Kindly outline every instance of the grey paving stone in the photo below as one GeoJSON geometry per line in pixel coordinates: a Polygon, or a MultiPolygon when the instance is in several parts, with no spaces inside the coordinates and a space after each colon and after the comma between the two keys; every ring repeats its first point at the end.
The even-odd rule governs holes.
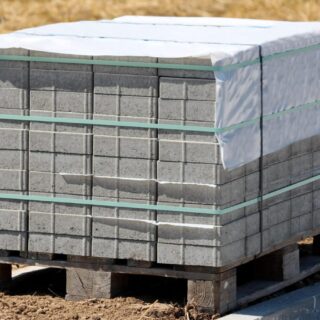
{"type": "Polygon", "coordinates": [[[95,134],[93,138],[93,155],[101,156],[114,157],[126,158],[147,159],[151,159],[156,160],[158,157],[158,143],[157,139],[153,138],[128,137],[116,136],[97,135],[95,134]]]}
{"type": "MultiPolygon", "coordinates": [[[[0,68],[17,68],[28,69],[29,65],[28,66],[28,62],[16,61],[9,61],[2,60],[4,61],[0,61],[0,68]]],[[[8,49],[0,49],[0,54],[3,55],[14,55],[27,56],[29,55],[29,51],[24,49],[12,48],[8,49]]]]}
{"type": "Polygon", "coordinates": [[[159,94],[160,98],[165,99],[187,99],[192,100],[211,101],[215,101],[216,95],[216,86],[214,80],[203,79],[185,78],[178,78],[160,77],[160,90],[159,94]]]}
{"type": "Polygon", "coordinates": [[[27,189],[27,171],[25,170],[16,170],[0,169],[0,190],[17,191],[26,191],[27,189]]]}
{"type": "MultiPolygon", "coordinates": [[[[97,126],[97,125],[93,127],[93,133],[96,135],[119,136],[124,137],[129,137],[150,138],[157,138],[157,129],[139,128],[126,127],[112,126],[97,126]]],[[[156,123],[158,119],[154,118],[130,117],[120,117],[114,116],[100,115],[94,114],[92,119],[98,120],[102,120],[128,122],[154,123],[156,123]]]]}
{"type": "Polygon", "coordinates": [[[25,232],[6,231],[0,230],[0,249],[3,250],[7,250],[18,251],[22,252],[26,251],[27,246],[27,236],[25,232]]]}
{"type": "Polygon", "coordinates": [[[49,111],[71,112],[78,113],[92,113],[92,93],[88,92],[71,92],[52,90],[53,91],[48,91],[30,90],[30,110],[49,111]]]}
{"type": "Polygon", "coordinates": [[[313,219],[311,211],[310,213],[301,215],[292,219],[291,222],[291,232],[292,236],[296,236],[297,235],[302,234],[306,236],[307,234],[311,234],[313,226],[313,219]]]}
{"type": "Polygon", "coordinates": [[[313,173],[312,172],[312,165],[313,167],[312,158],[312,153],[311,153],[296,157],[295,157],[290,160],[291,172],[290,171],[291,177],[291,183],[296,183],[300,181],[302,181],[308,178],[312,177],[313,173]]]}
{"type": "Polygon", "coordinates": [[[291,157],[294,157],[299,156],[305,154],[311,153],[312,151],[312,138],[308,138],[291,144],[291,157]]]}
{"type": "MultiPolygon", "coordinates": [[[[29,123],[27,122],[18,121],[10,120],[0,120],[0,129],[6,128],[7,129],[28,129],[29,127],[29,123]]],[[[1,114],[8,115],[19,115],[17,116],[28,115],[29,113],[30,112],[26,109],[17,109],[5,108],[1,108],[0,111],[1,114]]]]}
{"type": "Polygon", "coordinates": [[[292,214],[291,209],[291,200],[286,200],[288,201],[281,202],[263,209],[262,214],[262,224],[263,230],[268,229],[285,221],[290,220],[292,214]]]}
{"type": "MultiPolygon", "coordinates": [[[[146,221],[155,222],[156,220],[156,212],[152,210],[133,209],[125,208],[106,207],[92,206],[92,217],[93,215],[92,227],[93,237],[99,238],[135,240],[140,241],[156,241],[156,236],[157,228],[155,224],[149,223],[146,221]]],[[[144,204],[155,204],[154,200],[147,202],[143,200],[137,200],[118,198],[99,198],[95,197],[94,200],[102,201],[121,202],[144,204]]]]}
{"type": "Polygon", "coordinates": [[[264,167],[268,167],[277,163],[287,161],[289,160],[292,154],[292,150],[291,145],[290,146],[283,148],[280,150],[263,156],[263,163],[264,167]]]}
{"type": "Polygon", "coordinates": [[[39,152],[31,151],[29,154],[29,170],[31,171],[61,173],[80,174],[92,174],[92,156],[90,155],[67,154],[57,153],[39,152]]]}
{"type": "Polygon", "coordinates": [[[48,70],[34,69],[30,68],[30,90],[41,90],[52,91],[56,90],[60,91],[81,92],[92,92],[92,73],[85,71],[79,71],[57,70],[48,70]]]}
{"type": "MultiPolygon", "coordinates": [[[[93,65],[93,71],[100,73],[106,72],[104,73],[121,74],[142,75],[153,76],[157,76],[158,70],[157,68],[151,68],[127,67],[113,66],[97,65],[93,65]]],[[[143,57],[113,56],[98,56],[93,58],[93,60],[105,60],[114,61],[135,62],[152,63],[156,63],[158,59],[150,57],[143,57]]]]}
{"type": "MultiPolygon", "coordinates": [[[[165,69],[159,68],[158,72],[159,76],[173,77],[192,78],[202,78],[213,79],[215,78],[214,73],[213,71],[205,71],[187,70],[165,69]]],[[[178,64],[193,65],[210,66],[211,68],[212,64],[211,59],[191,58],[177,58],[173,59],[165,58],[159,58],[158,61],[159,63],[178,64]]]]}
{"type": "Polygon", "coordinates": [[[31,151],[48,152],[53,152],[69,154],[92,154],[92,134],[87,134],[64,132],[54,132],[35,130],[31,130],[29,138],[29,146],[31,151]]]}
{"type": "Polygon", "coordinates": [[[167,99],[159,98],[159,119],[178,120],[186,120],[204,122],[210,122],[212,126],[215,124],[215,103],[212,101],[182,100],[184,99],[179,100],[167,99]]]}
{"type": "Polygon", "coordinates": [[[114,198],[120,196],[121,198],[136,199],[146,199],[153,200],[156,196],[156,184],[154,180],[156,177],[156,161],[154,160],[123,158],[115,158],[94,156],[93,163],[93,196],[102,197],[110,197],[114,198]]]}
{"type": "Polygon", "coordinates": [[[185,265],[198,266],[219,267],[225,265],[231,264],[244,257],[245,257],[245,239],[240,240],[222,247],[215,247],[197,246],[162,243],[157,243],[157,263],[185,265]]]}
{"type": "Polygon", "coordinates": [[[261,253],[261,233],[258,233],[247,237],[246,240],[246,257],[251,258],[261,253]]]}
{"type": "MultiPolygon", "coordinates": [[[[2,199],[4,200],[0,200],[0,208],[1,210],[18,211],[27,211],[28,209],[28,204],[25,202],[17,200],[8,200],[2,199]]],[[[11,194],[20,195],[27,194],[27,191],[21,191],[9,190],[4,189],[0,191],[2,192],[0,193],[7,193],[11,194]]]]}
{"type": "MultiPolygon", "coordinates": [[[[15,88],[1,88],[0,86],[0,111],[2,111],[2,109],[27,109],[28,107],[28,94],[26,89],[20,88],[19,87],[15,88]]],[[[1,67],[0,69],[0,84],[1,82],[1,67]]]]}
{"type": "Polygon", "coordinates": [[[59,193],[69,195],[76,195],[91,196],[91,185],[92,177],[90,176],[73,174],[71,175],[67,175],[59,173],[51,173],[43,172],[29,171],[29,192],[59,193]]]}
{"type": "Polygon", "coordinates": [[[28,154],[26,151],[14,150],[5,150],[0,148],[0,169],[3,170],[3,169],[8,170],[27,170],[28,158],[28,154]]]}
{"type": "Polygon", "coordinates": [[[26,232],[27,230],[27,211],[23,210],[14,210],[0,209],[0,231],[9,231],[22,232],[26,232]]]}
{"type": "Polygon", "coordinates": [[[119,239],[93,238],[92,241],[92,256],[97,257],[119,259],[130,259],[140,261],[156,261],[156,243],[154,242],[139,241],[119,239]]]}
{"type": "Polygon", "coordinates": [[[135,117],[152,118],[156,118],[158,113],[158,99],[153,97],[135,96],[130,96],[99,94],[95,94],[94,99],[94,110],[95,114],[108,115],[120,116],[125,117],[135,117]]]}
{"type": "Polygon", "coordinates": [[[271,227],[271,228],[262,231],[262,247],[263,251],[272,250],[275,246],[280,244],[290,239],[291,233],[291,220],[287,220],[271,227]]]}
{"type": "Polygon", "coordinates": [[[120,74],[96,73],[94,75],[94,94],[120,95],[134,96],[151,97],[158,97],[158,77],[154,76],[132,75],[120,74]]]}
{"type": "Polygon", "coordinates": [[[184,203],[189,203],[208,204],[220,206],[230,206],[241,203],[245,200],[245,178],[241,178],[222,185],[203,185],[191,184],[171,183],[173,182],[165,183],[163,182],[158,185],[158,200],[161,201],[184,203]]]}
{"type": "Polygon", "coordinates": [[[239,168],[231,170],[225,170],[222,165],[201,163],[177,162],[172,162],[158,161],[157,166],[157,176],[160,181],[177,182],[184,183],[207,184],[216,184],[218,185],[225,184],[234,180],[244,177],[245,173],[244,167],[239,168]]]}
{"type": "Polygon", "coordinates": [[[263,187],[264,193],[267,193],[273,191],[289,185],[291,181],[290,163],[287,161],[283,161],[285,162],[280,162],[275,164],[268,167],[265,167],[263,171],[263,187]]]}
{"type": "Polygon", "coordinates": [[[90,238],[81,236],[74,236],[56,235],[36,233],[29,233],[28,248],[29,253],[30,252],[49,253],[62,254],[84,256],[91,256],[91,242],[90,238]]]}
{"type": "MultiPolygon", "coordinates": [[[[181,141],[207,142],[217,143],[218,141],[214,133],[204,133],[193,131],[185,131],[160,129],[158,135],[159,139],[181,141]]],[[[214,127],[214,125],[209,122],[190,121],[168,120],[159,119],[158,124],[165,124],[183,126],[208,127],[214,127]]],[[[195,128],[196,130],[199,128],[195,128]]]]}
{"type": "Polygon", "coordinates": [[[179,141],[160,139],[159,142],[159,160],[162,161],[179,162],[198,163],[217,164],[221,164],[222,162],[221,158],[220,147],[218,143],[187,141],[179,141]]]}
{"type": "Polygon", "coordinates": [[[26,90],[28,87],[28,69],[24,68],[18,68],[0,67],[0,88],[3,89],[17,89],[26,90]]]}

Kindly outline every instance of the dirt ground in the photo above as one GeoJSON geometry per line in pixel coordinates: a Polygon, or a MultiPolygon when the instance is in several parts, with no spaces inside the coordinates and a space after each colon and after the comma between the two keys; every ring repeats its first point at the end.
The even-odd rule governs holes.
{"type": "MultiPolygon", "coordinates": [[[[93,299],[77,302],[69,301],[65,301],[65,271],[57,269],[46,269],[22,275],[14,279],[13,284],[4,293],[0,293],[0,320],[150,320],[154,319],[163,320],[211,320],[218,317],[200,313],[195,306],[191,305],[185,306],[185,298],[183,293],[187,290],[182,282],[172,282],[152,277],[142,283],[139,277],[132,284],[136,289],[126,293],[126,296],[112,299],[93,299]]],[[[13,270],[19,269],[23,268],[23,266],[14,266],[13,270]]]]}

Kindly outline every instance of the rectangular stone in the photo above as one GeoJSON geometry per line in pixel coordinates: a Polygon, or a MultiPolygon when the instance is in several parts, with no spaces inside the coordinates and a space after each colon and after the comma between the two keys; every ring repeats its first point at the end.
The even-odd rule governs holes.
{"type": "Polygon", "coordinates": [[[51,70],[53,69],[46,70],[36,69],[30,68],[30,89],[33,90],[59,91],[78,92],[92,92],[92,72],[81,71],[59,70],[51,70]]]}
{"type": "Polygon", "coordinates": [[[51,111],[53,112],[58,111],[63,112],[86,113],[92,113],[92,93],[88,92],[72,92],[52,90],[53,91],[48,91],[30,90],[30,110],[47,111],[51,111]]]}
{"type": "Polygon", "coordinates": [[[28,71],[26,68],[6,67],[0,67],[0,88],[5,89],[15,89],[26,90],[28,87],[28,71]]]}
{"type": "Polygon", "coordinates": [[[178,78],[160,77],[160,90],[159,94],[161,99],[184,99],[204,101],[215,101],[216,97],[216,85],[214,80],[205,79],[185,78],[178,78]]]}
{"type": "Polygon", "coordinates": [[[92,154],[92,134],[73,133],[65,132],[55,132],[35,130],[30,130],[30,144],[29,146],[31,151],[48,152],[53,152],[69,154],[92,154]]]}
{"type": "Polygon", "coordinates": [[[0,230],[0,249],[3,250],[17,251],[24,252],[27,250],[27,236],[25,232],[6,231],[0,230]]]}
{"type": "Polygon", "coordinates": [[[223,163],[222,162],[220,148],[218,143],[203,142],[187,141],[179,141],[160,139],[159,142],[159,161],[181,162],[196,163],[219,164],[223,163]]]}
{"type": "Polygon", "coordinates": [[[158,161],[157,166],[157,174],[158,180],[162,181],[175,182],[185,183],[206,184],[215,184],[219,185],[228,183],[234,180],[239,179],[245,175],[244,167],[236,168],[238,169],[228,170],[224,169],[222,165],[212,164],[197,163],[181,162],[172,162],[158,161]]]}
{"type": "Polygon", "coordinates": [[[181,99],[179,100],[167,99],[159,98],[159,119],[178,120],[186,120],[204,122],[210,122],[213,127],[215,123],[215,104],[213,101],[189,100],[185,100],[181,99]]]}
{"type": "Polygon", "coordinates": [[[29,154],[29,170],[32,171],[42,172],[78,174],[88,175],[92,173],[92,155],[86,155],[70,154],[56,153],[40,152],[31,151],[29,154]]]}
{"type": "MultiPolygon", "coordinates": [[[[20,129],[20,130],[29,128],[29,124],[28,122],[11,120],[0,120],[0,128],[3,129],[20,129]]],[[[29,115],[29,110],[27,109],[15,109],[11,108],[7,107],[9,108],[1,108],[0,113],[4,115],[9,115],[18,116],[29,115]]]]}
{"type": "MultiPolygon", "coordinates": [[[[2,88],[0,87],[0,110],[2,111],[1,109],[27,109],[28,107],[28,94],[26,89],[21,88],[17,87],[11,88],[2,88]]],[[[0,80],[1,78],[1,69],[0,67],[0,80]]]]}
{"type": "Polygon", "coordinates": [[[58,193],[72,195],[76,195],[91,196],[91,176],[71,174],[72,175],[57,173],[29,171],[29,191],[32,192],[58,193]]]}
{"type": "Polygon", "coordinates": [[[262,247],[263,251],[272,250],[273,250],[275,246],[279,246],[282,243],[289,240],[290,239],[291,231],[291,221],[287,220],[271,227],[271,228],[262,231],[262,247]]]}
{"type": "Polygon", "coordinates": [[[149,159],[157,160],[158,155],[158,143],[157,139],[153,138],[127,137],[116,136],[94,135],[93,140],[93,154],[96,156],[117,157],[122,158],[149,159]]]}
{"type": "MultiPolygon", "coordinates": [[[[156,236],[157,228],[155,224],[156,218],[156,212],[151,210],[135,209],[126,208],[106,207],[92,206],[92,217],[93,215],[92,227],[93,237],[99,238],[132,240],[152,242],[156,241],[156,236]]],[[[120,202],[124,202],[138,204],[154,204],[153,201],[146,202],[146,201],[128,199],[118,198],[94,198],[94,200],[103,201],[120,202]]]]}
{"type": "Polygon", "coordinates": [[[3,231],[7,231],[26,232],[27,230],[27,212],[24,210],[12,210],[0,209],[0,230],[3,231]]]}
{"type": "Polygon", "coordinates": [[[156,118],[158,113],[158,99],[154,97],[135,96],[117,95],[95,94],[94,99],[94,113],[96,114],[117,116],[126,117],[156,118]]]}
{"type": "Polygon", "coordinates": [[[0,169],[0,190],[25,191],[27,190],[27,171],[25,170],[20,170],[18,169],[16,170],[0,169]]]}
{"type": "Polygon", "coordinates": [[[27,170],[28,158],[28,154],[26,151],[14,150],[5,150],[0,148],[0,169],[3,170],[27,170]]]}
{"type": "Polygon", "coordinates": [[[29,232],[28,251],[30,252],[45,253],[64,254],[68,255],[89,256],[91,255],[91,242],[90,238],[81,236],[71,236],[52,234],[47,234],[35,233],[29,232]]]}
{"type": "Polygon", "coordinates": [[[122,259],[129,259],[141,261],[156,261],[156,243],[154,242],[141,241],[118,239],[94,238],[92,240],[92,256],[97,257],[103,258],[122,259]]]}
{"type": "Polygon", "coordinates": [[[94,94],[120,95],[133,96],[154,97],[158,97],[158,77],[152,76],[118,74],[98,73],[94,73],[94,94]]]}

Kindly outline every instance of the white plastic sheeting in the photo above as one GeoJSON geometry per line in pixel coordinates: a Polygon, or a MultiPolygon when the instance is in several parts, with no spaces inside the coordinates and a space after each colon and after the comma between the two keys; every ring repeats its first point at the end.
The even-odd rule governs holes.
{"type": "MultiPolygon", "coordinates": [[[[63,23],[28,29],[0,36],[0,48],[17,48],[54,53],[88,56],[144,56],[168,58],[193,57],[206,58],[210,57],[213,65],[225,65],[255,60],[262,56],[263,66],[257,63],[238,68],[232,71],[223,71],[215,72],[217,84],[216,119],[216,127],[222,128],[261,117],[261,104],[263,103],[263,117],[309,103],[320,100],[320,48],[315,47],[306,51],[293,50],[309,47],[320,43],[320,23],[265,21],[243,19],[209,18],[134,17],[130,16],[109,20],[63,23]],[[262,73],[262,91],[261,88],[261,69],[262,73]]],[[[263,126],[263,153],[267,154],[278,150],[292,143],[320,133],[320,104],[306,109],[302,108],[271,119],[265,118],[263,126]]],[[[261,131],[259,120],[244,127],[217,134],[222,150],[224,167],[235,168],[258,158],[260,154],[261,131]]]]}

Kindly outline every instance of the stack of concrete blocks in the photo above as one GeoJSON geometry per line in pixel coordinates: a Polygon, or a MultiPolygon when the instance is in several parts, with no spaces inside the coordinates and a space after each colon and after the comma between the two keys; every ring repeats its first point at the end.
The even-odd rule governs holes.
{"type": "MultiPolygon", "coordinates": [[[[27,180],[28,156],[28,129],[29,125],[25,123],[10,121],[0,121],[0,192],[19,195],[23,195],[27,194],[28,187],[27,180]]],[[[25,62],[12,62],[0,61],[0,113],[5,114],[24,115],[28,115],[28,64],[25,62]]],[[[13,201],[0,200],[0,249],[5,250],[22,251],[26,251],[27,211],[28,207],[26,203],[19,201],[11,200],[13,201]]],[[[0,54],[11,54],[28,55],[28,52],[24,50],[15,50],[1,50],[0,54]]]]}
{"type": "MultiPolygon", "coordinates": [[[[127,202],[152,205],[156,204],[156,169],[158,153],[157,140],[157,130],[145,128],[103,127],[93,126],[93,200],[117,202],[127,202]]],[[[95,65],[94,70],[94,106],[93,119],[101,119],[127,122],[156,123],[158,110],[158,85],[157,68],[132,68],[101,66],[95,65]]],[[[151,262],[156,260],[156,227],[154,223],[156,219],[156,212],[152,210],[142,210],[112,207],[107,208],[94,206],[92,210],[93,219],[92,234],[92,256],[101,257],[138,260],[151,262]]],[[[104,59],[145,62],[157,62],[154,58],[105,57],[104,59]]]]}
{"type": "MultiPolygon", "coordinates": [[[[68,124],[42,123],[32,122],[30,126],[29,153],[29,194],[35,196],[58,197],[82,199],[91,199],[92,193],[92,127],[88,126],[68,124]]],[[[30,115],[35,116],[92,119],[92,65],[59,64],[31,62],[30,67],[30,115]]],[[[91,256],[91,207],[39,202],[29,202],[29,236],[28,251],[33,252],[50,253],[91,256]]],[[[54,55],[38,52],[30,52],[32,56],[46,56],[61,57],[61,55],[54,55]]]]}

